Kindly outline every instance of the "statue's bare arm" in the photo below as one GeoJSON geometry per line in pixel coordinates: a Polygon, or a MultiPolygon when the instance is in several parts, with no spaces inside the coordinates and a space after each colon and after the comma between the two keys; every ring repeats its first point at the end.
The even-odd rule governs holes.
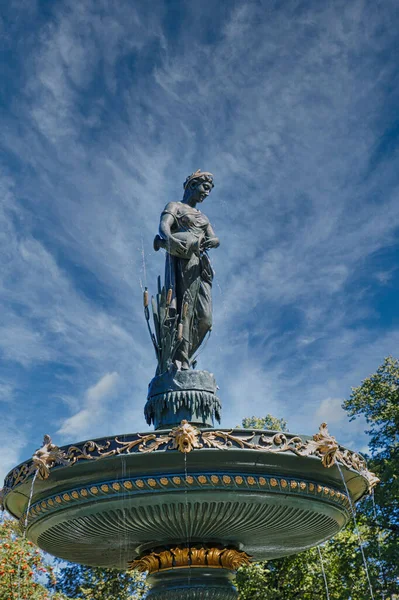
{"type": "MultiPolygon", "coordinates": [[[[180,240],[174,236],[173,231],[173,226],[175,225],[176,221],[175,217],[176,211],[175,203],[169,203],[162,214],[160,222],[159,231],[161,237],[167,242],[173,242],[173,254],[177,252],[185,252],[185,244],[180,240]]],[[[165,249],[170,250],[166,245],[165,249]]]]}
{"type": "Polygon", "coordinates": [[[216,236],[210,223],[209,223],[206,230],[206,236],[204,242],[204,249],[206,249],[217,248],[220,244],[219,238],[216,236]]]}
{"type": "Polygon", "coordinates": [[[175,220],[172,214],[163,212],[160,222],[159,231],[160,235],[166,240],[172,237],[173,237],[172,232],[172,228],[175,222],[175,220]]]}

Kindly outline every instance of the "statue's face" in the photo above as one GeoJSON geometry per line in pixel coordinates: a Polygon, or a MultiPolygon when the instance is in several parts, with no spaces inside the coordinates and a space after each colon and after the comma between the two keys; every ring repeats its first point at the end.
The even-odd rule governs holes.
{"type": "Polygon", "coordinates": [[[191,194],[190,195],[193,200],[198,203],[203,201],[210,193],[213,187],[210,181],[195,180],[191,182],[190,187],[191,194]]]}

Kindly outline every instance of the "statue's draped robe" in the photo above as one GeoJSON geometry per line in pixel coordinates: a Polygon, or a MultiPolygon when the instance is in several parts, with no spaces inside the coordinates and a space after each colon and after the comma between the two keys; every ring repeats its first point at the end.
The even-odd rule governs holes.
{"type": "Polygon", "coordinates": [[[165,289],[173,289],[173,297],[172,306],[180,316],[185,303],[187,303],[187,314],[183,322],[183,340],[175,356],[175,360],[188,363],[212,327],[212,300],[211,293],[213,273],[207,253],[198,251],[201,240],[206,239],[209,220],[203,213],[183,203],[178,202],[168,204],[163,214],[171,214],[175,220],[171,230],[173,235],[182,240],[187,240],[187,246],[195,247],[193,252],[189,250],[186,258],[181,258],[173,254],[172,244],[166,255],[165,276],[165,289]]]}

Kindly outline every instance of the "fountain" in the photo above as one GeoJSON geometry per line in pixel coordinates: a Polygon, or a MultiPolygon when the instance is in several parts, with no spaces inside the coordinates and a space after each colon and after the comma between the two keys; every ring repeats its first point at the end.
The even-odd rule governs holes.
{"type": "Polygon", "coordinates": [[[213,175],[198,170],[185,180],[183,201],[169,203],[161,215],[159,235],[155,237],[153,248],[166,250],[165,284],[158,280],[158,293],[150,301],[148,290],[144,291],[144,312],[157,359],[156,375],[149,385],[145,416],[153,431],[96,439],[59,447],[47,436],[32,458],[13,469],[6,478],[2,494],[4,507],[26,526],[26,536],[45,551],[66,560],[94,566],[136,569],[148,573],[148,600],[235,599],[238,595],[233,582],[235,570],[249,562],[271,559],[299,552],[319,544],[335,535],[351,519],[351,506],[372,489],[378,480],[367,468],[365,461],[360,455],[340,446],[324,422],[314,436],[269,431],[216,428],[215,421],[220,422],[221,406],[213,373],[195,370],[195,354],[212,326],[211,291],[213,274],[207,252],[220,245],[206,216],[195,207],[209,195],[213,187],[213,175]]]}

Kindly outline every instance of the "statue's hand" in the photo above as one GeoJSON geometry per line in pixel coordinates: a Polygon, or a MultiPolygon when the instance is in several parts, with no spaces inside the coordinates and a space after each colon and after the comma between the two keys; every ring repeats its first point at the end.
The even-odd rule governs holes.
{"type": "MultiPolygon", "coordinates": [[[[177,254],[178,255],[185,255],[187,252],[187,246],[186,242],[176,238],[175,236],[170,236],[170,239],[172,243],[173,252],[177,254]]],[[[168,243],[167,241],[166,244],[168,243]]]]}
{"type": "Polygon", "coordinates": [[[204,240],[203,249],[208,249],[217,248],[220,244],[220,242],[218,238],[216,237],[211,237],[213,238],[208,238],[204,240]]]}
{"type": "Polygon", "coordinates": [[[154,241],[154,250],[157,251],[161,248],[165,249],[169,253],[176,256],[181,257],[186,255],[187,251],[187,247],[185,242],[174,237],[175,236],[169,235],[166,239],[156,234],[154,241]]]}

